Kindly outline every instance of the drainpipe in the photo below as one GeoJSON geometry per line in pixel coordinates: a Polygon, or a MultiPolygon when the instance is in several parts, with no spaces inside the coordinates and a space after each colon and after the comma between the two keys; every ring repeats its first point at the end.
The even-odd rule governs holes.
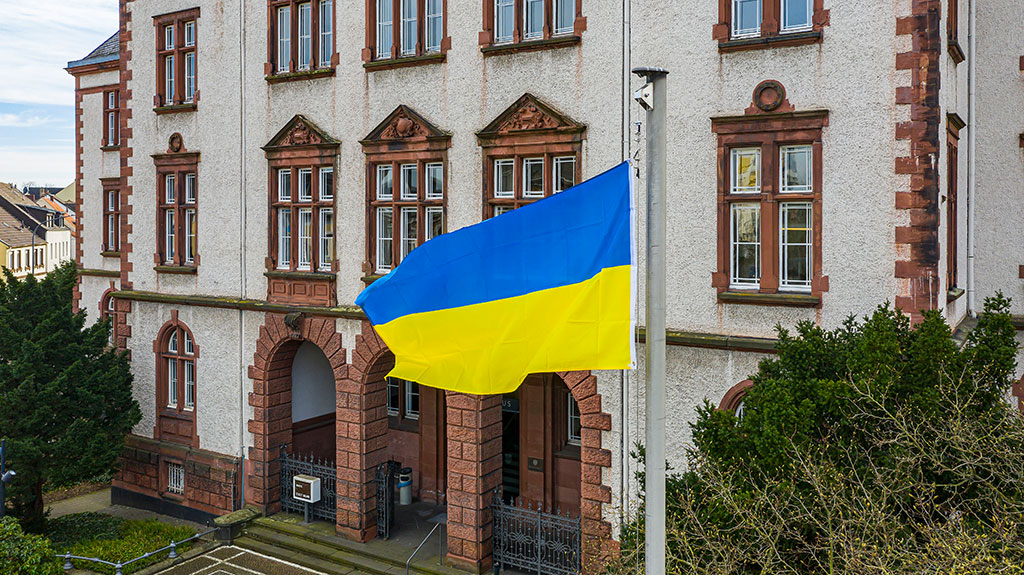
{"type": "MultiPolygon", "coordinates": [[[[245,88],[246,56],[245,29],[246,1],[242,0],[239,4],[239,115],[240,123],[239,151],[240,173],[239,204],[240,227],[239,242],[240,299],[245,299],[247,290],[246,279],[246,199],[247,179],[245,149],[246,143],[246,92],[245,88]]],[[[239,308],[238,315],[239,344],[238,357],[238,372],[240,380],[239,391],[239,425],[238,429],[241,485],[240,492],[240,509],[245,507],[245,412],[247,393],[247,375],[244,359],[245,311],[239,308]]]]}
{"type": "Polygon", "coordinates": [[[976,63],[976,0],[969,0],[969,42],[968,65],[968,117],[967,121],[968,135],[968,194],[967,247],[968,254],[967,269],[967,297],[968,313],[972,316],[977,314],[975,277],[975,231],[976,181],[976,76],[977,72],[976,63]]]}

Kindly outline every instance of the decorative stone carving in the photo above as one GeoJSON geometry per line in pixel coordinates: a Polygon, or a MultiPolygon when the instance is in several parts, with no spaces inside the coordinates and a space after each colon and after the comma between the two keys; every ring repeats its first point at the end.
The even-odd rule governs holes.
{"type": "Polygon", "coordinates": [[[299,119],[295,123],[293,127],[281,142],[281,145],[288,146],[294,146],[317,145],[322,143],[322,140],[317,133],[308,126],[303,120],[299,119]]]}
{"type": "Polygon", "coordinates": [[[184,151],[183,140],[182,136],[179,132],[174,132],[170,137],[168,143],[168,153],[178,153],[184,151]]]}
{"type": "Polygon", "coordinates": [[[422,137],[427,135],[425,129],[417,122],[409,118],[404,110],[400,109],[396,115],[380,134],[380,139],[403,139],[418,136],[422,137]]]}
{"type": "Polygon", "coordinates": [[[789,112],[794,110],[793,106],[786,97],[786,91],[783,85],[779,82],[775,80],[765,80],[758,84],[753,91],[752,104],[745,112],[751,114],[777,112],[789,112]]]}
{"type": "Polygon", "coordinates": [[[559,122],[554,118],[548,115],[535,104],[527,99],[521,100],[521,106],[510,115],[497,131],[501,133],[516,131],[523,131],[555,128],[559,126],[559,122]]]}

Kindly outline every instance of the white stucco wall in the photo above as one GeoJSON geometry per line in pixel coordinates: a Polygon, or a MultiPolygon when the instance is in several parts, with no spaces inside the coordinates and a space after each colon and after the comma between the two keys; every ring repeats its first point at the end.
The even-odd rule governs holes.
{"type": "Polygon", "coordinates": [[[293,359],[291,376],[292,380],[292,421],[297,422],[335,412],[336,394],[334,373],[328,359],[316,344],[306,341],[301,344],[293,359]]]}

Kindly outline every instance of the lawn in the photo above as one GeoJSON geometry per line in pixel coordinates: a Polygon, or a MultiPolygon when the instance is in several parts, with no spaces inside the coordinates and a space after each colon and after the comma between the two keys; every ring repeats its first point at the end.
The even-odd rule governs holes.
{"type": "MultiPolygon", "coordinates": [[[[170,525],[154,520],[127,520],[100,513],[89,512],[69,515],[53,519],[48,522],[46,535],[51,541],[55,552],[88,557],[94,557],[112,562],[126,561],[168,545],[172,541],[180,541],[197,533],[191,527],[170,525]]],[[[160,553],[133,563],[123,568],[123,573],[127,575],[166,558],[168,551],[160,553]]],[[[75,567],[103,573],[114,573],[113,568],[95,562],[73,561],[75,567]]],[[[185,544],[178,547],[179,553],[192,545],[185,544]]]]}

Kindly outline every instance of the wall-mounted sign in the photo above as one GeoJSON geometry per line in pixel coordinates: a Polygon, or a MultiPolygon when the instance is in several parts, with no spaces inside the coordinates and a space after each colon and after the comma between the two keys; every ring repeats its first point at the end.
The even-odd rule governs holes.
{"type": "Polygon", "coordinates": [[[518,414],[520,412],[519,399],[512,397],[502,397],[502,411],[509,413],[514,413],[518,414]]]}

